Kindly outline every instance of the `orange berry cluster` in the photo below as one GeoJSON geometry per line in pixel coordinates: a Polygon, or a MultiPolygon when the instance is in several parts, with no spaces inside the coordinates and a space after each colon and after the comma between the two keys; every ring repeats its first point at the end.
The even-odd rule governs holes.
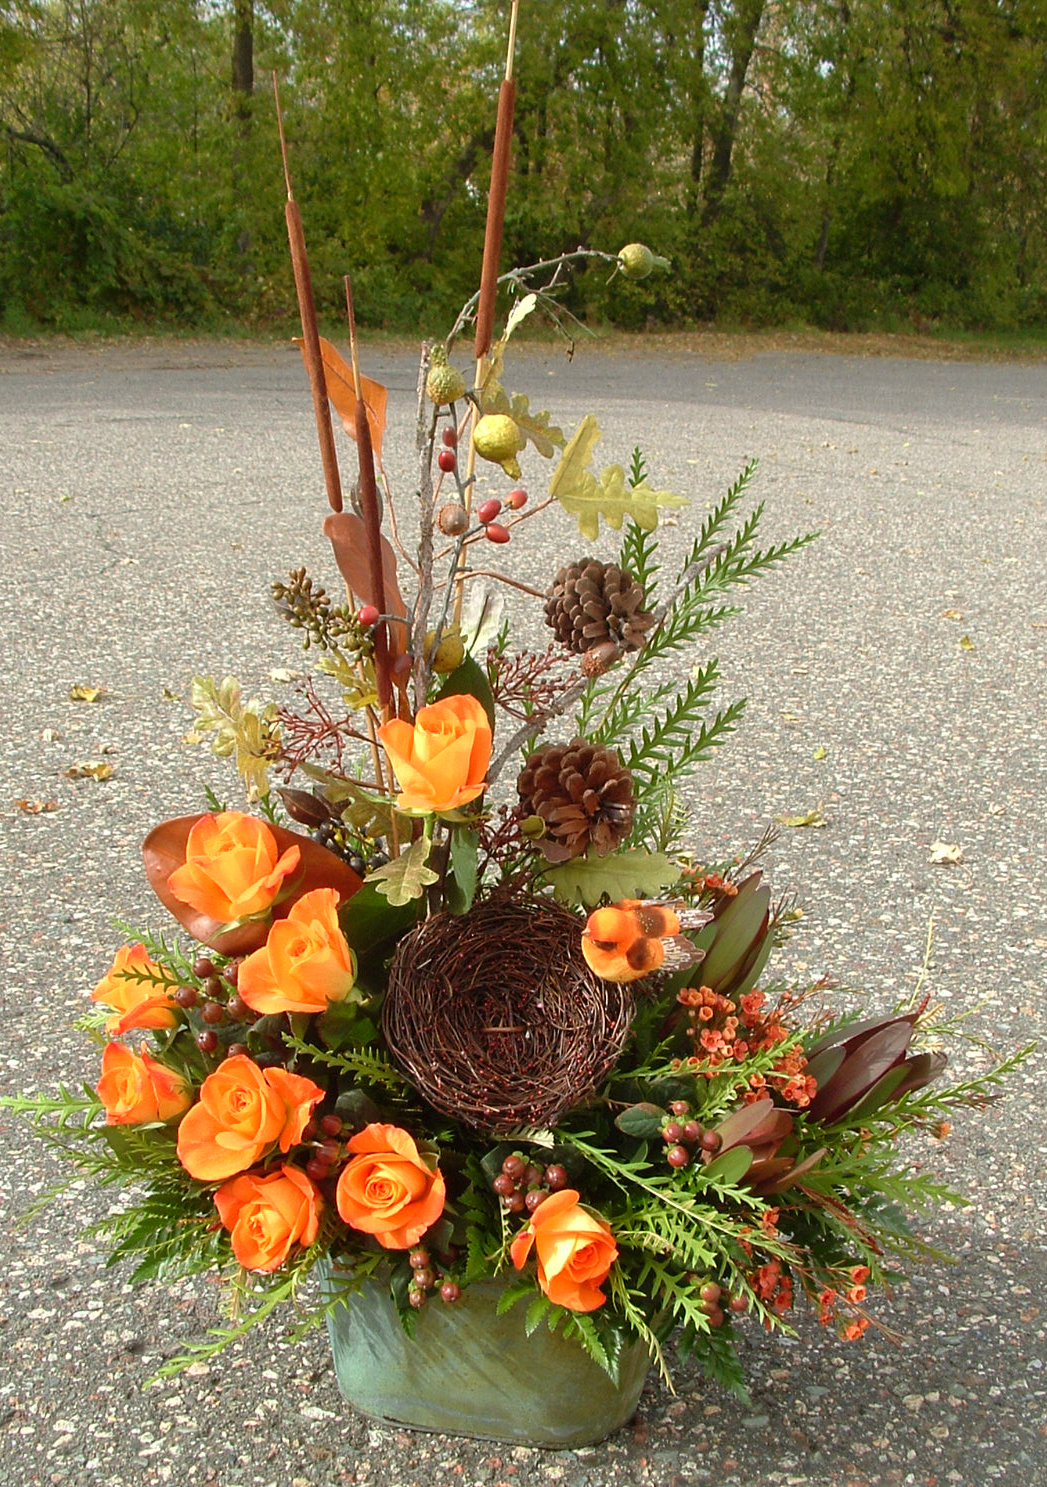
{"type": "MultiPolygon", "coordinates": [[[[767,1013],[764,993],[756,991],[742,995],[737,1003],[705,986],[684,988],[678,993],[677,1002],[686,1010],[689,1034],[695,1049],[695,1055],[686,1061],[688,1067],[710,1078],[729,1061],[741,1063],[752,1053],[769,1051],[788,1039],[789,1033],[783,1024],[781,1004],[767,1013]]],[[[816,1090],[816,1081],[804,1072],[807,1058],[798,1047],[783,1053],[768,1075],[751,1075],[748,1101],[758,1099],[770,1081],[777,1087],[784,1099],[802,1108],[809,1105],[816,1090]]]]}

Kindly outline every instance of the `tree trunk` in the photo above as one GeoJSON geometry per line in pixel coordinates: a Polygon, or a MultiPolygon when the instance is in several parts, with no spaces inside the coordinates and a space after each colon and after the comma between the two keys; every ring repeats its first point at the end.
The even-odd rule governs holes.
{"type": "Polygon", "coordinates": [[[234,0],[234,31],[232,57],[232,87],[234,98],[234,109],[241,136],[249,132],[254,81],[253,39],[254,5],[253,0],[234,0]]]}
{"type": "Polygon", "coordinates": [[[707,227],[718,218],[722,205],[722,199],[730,177],[733,151],[736,136],[742,96],[766,0],[739,0],[731,33],[731,65],[720,116],[713,134],[713,152],[706,184],[702,225],[707,227]]]}

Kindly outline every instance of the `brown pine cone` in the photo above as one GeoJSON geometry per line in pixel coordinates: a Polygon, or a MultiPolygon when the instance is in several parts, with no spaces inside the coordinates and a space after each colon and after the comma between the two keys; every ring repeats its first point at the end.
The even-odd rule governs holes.
{"type": "Polygon", "coordinates": [[[634,817],[633,779],[613,750],[591,745],[577,738],[567,745],[549,745],[529,757],[517,781],[522,814],[539,816],[545,824],[546,834],[538,844],[547,861],[558,863],[575,859],[592,847],[598,856],[605,856],[619,847],[629,835],[634,817]]]}
{"type": "Polygon", "coordinates": [[[617,566],[590,558],[566,566],[559,571],[548,593],[545,606],[546,621],[561,643],[576,654],[583,654],[604,642],[611,641],[619,650],[636,651],[643,645],[655,617],[644,608],[645,596],[642,587],[631,574],[617,566]]]}

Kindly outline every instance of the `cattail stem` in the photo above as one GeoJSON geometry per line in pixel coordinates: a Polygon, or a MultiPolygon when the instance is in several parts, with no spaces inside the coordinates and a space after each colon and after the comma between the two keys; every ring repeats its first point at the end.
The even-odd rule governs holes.
{"type": "Polygon", "coordinates": [[[317,433],[328,501],[332,511],[340,512],[343,506],[341,486],[321,352],[315,306],[303,229],[299,209],[292,192],[285,138],[276,77],[274,72],[273,83],[280,143],[287,194],[285,213],[291,258],[302,327],[304,357],[311,389],[317,433]]]}
{"type": "MultiPolygon", "coordinates": [[[[366,536],[368,561],[371,584],[371,601],[383,615],[386,611],[385,590],[381,538],[381,525],[370,428],[360,374],[350,279],[347,275],[344,279],[355,395],[354,426],[358,456],[360,505],[366,536]]],[[[373,631],[374,660],[379,708],[383,722],[388,721],[392,713],[392,695],[387,628],[385,622],[378,622],[373,631]]]]}

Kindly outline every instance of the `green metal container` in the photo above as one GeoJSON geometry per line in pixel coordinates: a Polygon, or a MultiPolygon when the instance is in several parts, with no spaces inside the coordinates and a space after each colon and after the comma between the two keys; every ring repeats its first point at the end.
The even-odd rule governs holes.
{"type": "MultiPolygon", "coordinates": [[[[359,1292],[347,1291],[328,1319],[334,1362],[340,1392],[357,1410],[387,1423],[455,1435],[549,1448],[572,1448],[600,1441],[624,1424],[635,1411],[649,1367],[648,1351],[638,1342],[623,1352],[617,1386],[580,1346],[541,1326],[528,1338],[523,1327],[527,1308],[522,1302],[500,1317],[496,1306],[506,1284],[493,1279],[470,1285],[453,1305],[435,1299],[418,1314],[415,1339],[407,1337],[386,1286],[368,1282],[359,1292]]],[[[329,1295],[338,1290],[337,1272],[324,1267],[323,1284],[329,1295]]]]}

